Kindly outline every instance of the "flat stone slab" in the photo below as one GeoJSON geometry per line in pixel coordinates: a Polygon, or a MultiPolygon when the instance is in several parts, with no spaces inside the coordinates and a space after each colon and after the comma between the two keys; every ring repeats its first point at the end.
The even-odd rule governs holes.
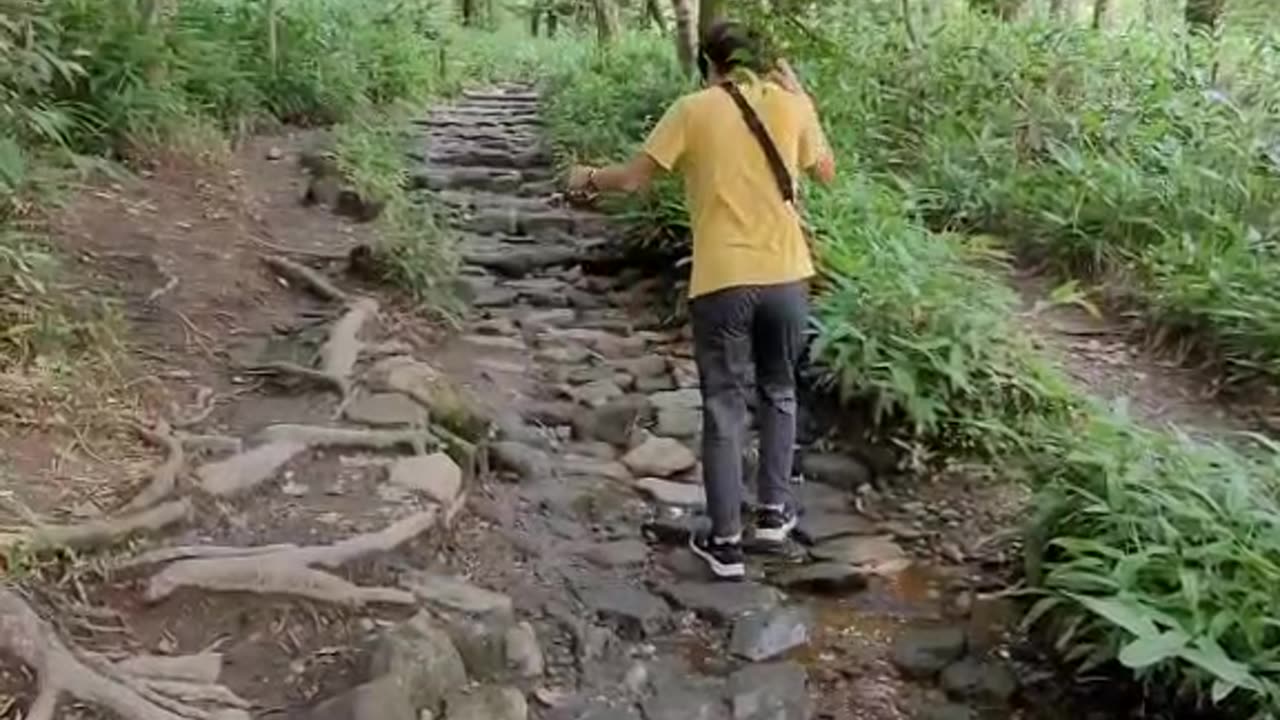
{"type": "Polygon", "coordinates": [[[877,525],[864,517],[850,512],[836,512],[815,511],[804,513],[799,519],[795,532],[798,539],[807,544],[816,544],[838,538],[859,535],[877,535],[881,531],[877,525]]]}
{"type": "Polygon", "coordinates": [[[809,644],[810,629],[814,622],[813,613],[806,608],[797,606],[789,606],[744,615],[735,622],[730,641],[730,651],[735,655],[754,662],[764,661],[778,656],[794,648],[809,644]]]}
{"type": "Polygon", "coordinates": [[[949,665],[941,673],[941,683],[944,689],[950,696],[960,699],[973,699],[981,702],[1002,704],[1007,703],[1017,690],[1018,680],[1008,663],[998,660],[989,660],[967,657],[949,665]]]}
{"type": "Polygon", "coordinates": [[[777,607],[781,601],[781,595],[776,589],[752,582],[741,582],[730,585],[720,582],[682,581],[669,584],[663,588],[663,594],[675,605],[695,612],[713,622],[721,623],[730,621],[750,613],[760,613],[777,607]]]}
{"type": "Polygon", "coordinates": [[[634,587],[620,581],[605,580],[594,584],[580,591],[579,596],[585,605],[603,620],[616,626],[621,634],[632,639],[640,639],[655,633],[665,622],[669,613],[669,607],[662,599],[642,589],[634,587]]]}
{"type": "Polygon", "coordinates": [[[893,574],[901,571],[911,562],[904,550],[893,541],[892,536],[884,535],[873,536],[853,536],[833,539],[813,547],[810,551],[811,555],[819,560],[843,563],[860,567],[869,572],[880,574],[893,574]]]}
{"type": "Polygon", "coordinates": [[[824,594],[841,594],[865,589],[868,584],[867,573],[862,569],[845,563],[831,562],[822,562],[815,564],[788,569],[770,578],[771,582],[786,589],[824,594]]]}
{"type": "Polygon", "coordinates": [[[446,631],[437,625],[428,612],[423,611],[411,619],[384,630],[374,648],[370,663],[370,674],[375,677],[386,676],[393,678],[405,693],[413,707],[437,710],[446,695],[465,683],[467,678],[462,658],[446,631]]]}
{"type": "Polygon", "coordinates": [[[649,550],[647,544],[639,540],[630,539],[607,542],[594,545],[584,551],[583,556],[595,565],[606,568],[611,568],[640,565],[644,564],[648,560],[649,550]]]}
{"type": "Polygon", "coordinates": [[[811,710],[807,686],[807,674],[804,667],[792,661],[747,666],[730,676],[727,690],[734,720],[809,720],[811,710]]]}
{"type": "Polygon", "coordinates": [[[401,576],[400,585],[414,593],[420,600],[444,608],[472,614],[490,614],[511,615],[513,606],[511,599],[506,595],[481,588],[455,577],[422,571],[410,571],[401,576]]]}
{"type": "Polygon", "coordinates": [[[706,496],[704,487],[700,484],[684,483],[671,481],[659,478],[643,478],[636,481],[635,488],[644,495],[660,503],[680,507],[696,509],[702,509],[706,507],[706,496]]]}
{"type": "Polygon", "coordinates": [[[681,439],[688,439],[697,436],[702,430],[703,420],[701,411],[697,409],[676,407],[666,407],[658,410],[655,431],[657,435],[681,439]]]}
{"type": "Polygon", "coordinates": [[[426,425],[428,418],[428,414],[425,408],[402,393],[375,393],[357,398],[344,411],[346,418],[354,422],[377,427],[414,426],[426,425]]]}
{"type": "Polygon", "coordinates": [[[657,392],[650,395],[649,398],[652,405],[660,410],[664,408],[675,408],[702,409],[702,403],[701,391],[697,387],[678,390],[657,392]]]}
{"type": "Polygon", "coordinates": [[[851,456],[837,453],[805,453],[801,459],[801,468],[807,478],[841,489],[855,490],[863,484],[872,481],[872,472],[859,460],[851,456]]]}
{"type": "Polygon", "coordinates": [[[321,702],[309,710],[305,716],[309,720],[419,720],[405,691],[396,679],[388,676],[360,685],[340,695],[321,702]]]}
{"type": "Polygon", "coordinates": [[[457,693],[449,697],[446,702],[446,720],[528,720],[528,705],[523,693],[512,687],[483,686],[466,693],[457,693]]]}

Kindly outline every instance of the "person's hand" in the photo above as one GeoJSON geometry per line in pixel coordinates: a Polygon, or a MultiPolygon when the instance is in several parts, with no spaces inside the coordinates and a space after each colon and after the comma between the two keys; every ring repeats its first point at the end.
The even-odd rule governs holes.
{"type": "Polygon", "coordinates": [[[776,64],[775,69],[771,71],[768,77],[773,81],[790,92],[797,93],[803,93],[804,89],[799,79],[790,65],[785,59],[779,59],[776,64]]]}
{"type": "Polygon", "coordinates": [[[576,193],[593,193],[598,189],[594,187],[593,177],[595,170],[593,167],[579,165],[574,167],[570,170],[566,185],[569,192],[576,193]]]}

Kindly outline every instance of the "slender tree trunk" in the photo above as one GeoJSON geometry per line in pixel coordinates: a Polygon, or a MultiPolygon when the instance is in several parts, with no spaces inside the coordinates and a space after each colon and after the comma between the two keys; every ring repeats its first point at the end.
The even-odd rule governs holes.
{"type": "Polygon", "coordinates": [[[532,36],[536,38],[539,34],[543,9],[535,6],[530,12],[530,31],[532,36]]]}
{"type": "Polygon", "coordinates": [[[723,18],[725,5],[724,0],[700,0],[699,18],[698,25],[698,39],[704,37],[714,22],[723,18]]]}
{"type": "Polygon", "coordinates": [[[557,35],[560,17],[554,8],[547,10],[546,24],[548,37],[554,38],[557,35]]]}
{"type": "Polygon", "coordinates": [[[1109,9],[1110,0],[1095,0],[1093,11],[1092,26],[1095,29],[1101,29],[1105,23],[1109,9]]]}
{"type": "Polygon", "coordinates": [[[267,29],[268,55],[269,63],[272,73],[276,73],[278,69],[278,29],[277,6],[278,0],[266,0],[267,29]]]}
{"type": "Polygon", "coordinates": [[[464,26],[471,26],[475,24],[476,16],[476,0],[461,0],[462,21],[464,26]]]}
{"type": "Polygon", "coordinates": [[[598,41],[602,46],[611,44],[619,32],[619,21],[616,7],[612,0],[593,0],[598,41]]]}
{"type": "Polygon", "coordinates": [[[687,75],[693,72],[695,56],[698,43],[697,29],[698,15],[698,0],[673,0],[673,6],[675,18],[675,39],[677,56],[681,66],[687,75]]]}
{"type": "Polygon", "coordinates": [[[1060,20],[1065,13],[1066,4],[1065,0],[1050,0],[1049,5],[1049,14],[1051,19],[1060,20]]]}
{"type": "Polygon", "coordinates": [[[666,20],[658,0],[644,0],[645,4],[645,14],[647,19],[655,24],[661,32],[665,34],[667,30],[666,25],[666,20]]]}

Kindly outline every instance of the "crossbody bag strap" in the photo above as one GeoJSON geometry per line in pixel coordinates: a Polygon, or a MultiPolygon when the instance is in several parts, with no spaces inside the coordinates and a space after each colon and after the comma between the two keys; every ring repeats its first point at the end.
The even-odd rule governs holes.
{"type": "Polygon", "coordinates": [[[795,187],[792,177],[784,162],[778,149],[758,115],[742,94],[736,85],[731,82],[725,82],[720,85],[730,96],[738,107],[748,127],[759,143],[785,202],[793,205],[796,198],[795,187]]]}

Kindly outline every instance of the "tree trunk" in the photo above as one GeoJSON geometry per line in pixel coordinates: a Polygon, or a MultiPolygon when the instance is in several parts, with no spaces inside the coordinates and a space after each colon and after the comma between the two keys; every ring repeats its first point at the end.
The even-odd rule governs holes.
{"type": "Polygon", "coordinates": [[[471,26],[475,24],[476,18],[476,0],[461,0],[461,5],[462,21],[464,26],[471,26]]]}
{"type": "Polygon", "coordinates": [[[560,17],[554,8],[547,10],[546,26],[547,28],[547,35],[552,38],[556,37],[558,29],[560,17]]]}
{"type": "Polygon", "coordinates": [[[1104,26],[1109,8],[1110,0],[1095,0],[1093,11],[1092,26],[1095,29],[1100,29],[1104,26]]]}
{"type": "Polygon", "coordinates": [[[619,32],[619,21],[616,7],[613,0],[593,0],[598,41],[601,46],[611,44],[619,32]]]}
{"type": "Polygon", "coordinates": [[[672,0],[675,17],[675,38],[677,55],[681,66],[687,75],[693,72],[695,56],[698,44],[697,28],[698,10],[698,0],[672,0]]]}
{"type": "Polygon", "coordinates": [[[699,40],[706,35],[712,24],[718,20],[723,19],[724,5],[724,0],[700,0],[700,5],[697,37],[699,40]]]}
{"type": "Polygon", "coordinates": [[[644,0],[645,4],[645,15],[647,19],[655,24],[661,32],[665,34],[667,30],[665,18],[658,0],[644,0]]]}
{"type": "Polygon", "coordinates": [[[1214,31],[1219,25],[1226,0],[1187,0],[1184,12],[1185,21],[1189,29],[1210,32],[1214,31]]]}
{"type": "Polygon", "coordinates": [[[530,12],[530,30],[532,37],[538,37],[539,34],[543,9],[535,6],[530,12]]]}
{"type": "Polygon", "coordinates": [[[1065,13],[1066,5],[1066,0],[1050,0],[1049,5],[1049,14],[1051,19],[1060,20],[1065,13]]]}

